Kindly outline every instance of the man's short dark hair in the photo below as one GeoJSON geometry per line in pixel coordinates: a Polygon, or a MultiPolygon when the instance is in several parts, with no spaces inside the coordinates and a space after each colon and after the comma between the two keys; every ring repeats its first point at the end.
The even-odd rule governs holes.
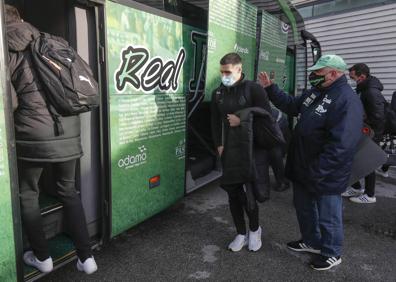
{"type": "Polygon", "coordinates": [[[16,22],[20,22],[21,20],[21,18],[18,9],[13,6],[6,4],[5,7],[5,14],[6,24],[14,23],[16,22]]]}
{"type": "Polygon", "coordinates": [[[221,58],[220,63],[221,65],[225,65],[229,64],[233,65],[242,64],[242,60],[240,56],[236,53],[229,53],[227,54],[221,58]]]}
{"type": "Polygon", "coordinates": [[[353,65],[350,69],[349,67],[349,72],[354,71],[355,73],[355,75],[359,76],[363,74],[364,75],[367,77],[370,75],[370,70],[368,66],[366,64],[362,63],[360,63],[353,65]]]}

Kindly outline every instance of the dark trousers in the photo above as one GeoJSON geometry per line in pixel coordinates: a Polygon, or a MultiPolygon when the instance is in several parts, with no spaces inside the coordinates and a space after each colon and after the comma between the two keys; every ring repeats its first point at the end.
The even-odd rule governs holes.
{"type": "MultiPolygon", "coordinates": [[[[54,183],[57,195],[63,204],[65,228],[67,232],[71,236],[76,248],[78,257],[83,261],[92,255],[91,251],[85,216],[80,198],[75,188],[75,178],[76,160],[66,161],[67,162],[52,163],[54,183]]],[[[18,161],[19,183],[22,222],[32,249],[34,253],[39,260],[46,260],[50,255],[48,246],[43,229],[39,203],[39,188],[38,183],[46,163],[18,161]]]]}
{"type": "Polygon", "coordinates": [[[223,187],[227,191],[229,199],[229,205],[233,220],[238,234],[245,235],[246,233],[246,225],[244,215],[245,211],[247,215],[249,220],[249,227],[251,231],[256,231],[259,227],[258,210],[258,206],[256,201],[251,209],[247,209],[247,198],[242,184],[238,184],[236,185],[231,185],[223,187]]]}
{"type": "Polygon", "coordinates": [[[315,195],[307,191],[299,184],[293,183],[294,193],[294,203],[301,233],[303,242],[316,249],[321,250],[321,254],[329,257],[336,256],[340,256],[342,251],[343,237],[342,204],[342,195],[315,195]]]}
{"type": "MultiPolygon", "coordinates": [[[[364,193],[368,195],[369,197],[373,197],[375,194],[375,190],[376,176],[375,172],[373,172],[365,177],[365,189],[364,193]]],[[[356,182],[351,186],[355,189],[361,189],[361,185],[360,182],[356,182]]]]}
{"type": "Polygon", "coordinates": [[[281,184],[285,182],[286,181],[285,176],[285,169],[283,159],[283,150],[281,146],[278,146],[268,151],[268,153],[269,163],[272,168],[277,184],[281,184]]]}

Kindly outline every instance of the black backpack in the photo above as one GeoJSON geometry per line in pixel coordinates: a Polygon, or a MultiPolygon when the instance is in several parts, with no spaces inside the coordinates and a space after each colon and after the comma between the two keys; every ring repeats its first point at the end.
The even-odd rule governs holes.
{"type": "MultiPolygon", "coordinates": [[[[55,109],[58,114],[65,116],[77,115],[81,113],[86,112],[99,105],[100,99],[98,85],[89,66],[64,39],[45,33],[40,33],[42,34],[31,42],[31,53],[35,68],[45,88],[45,95],[49,104],[55,109]]],[[[49,110],[53,116],[53,111],[49,110]]]]}
{"type": "Polygon", "coordinates": [[[392,96],[391,103],[387,105],[386,114],[386,133],[392,134],[396,134],[396,91],[394,91],[392,96]]]}

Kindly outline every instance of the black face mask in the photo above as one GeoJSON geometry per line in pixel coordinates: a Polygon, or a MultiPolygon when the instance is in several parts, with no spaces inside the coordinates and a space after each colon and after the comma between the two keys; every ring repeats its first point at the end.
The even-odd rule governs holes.
{"type": "Polygon", "coordinates": [[[313,72],[311,72],[309,76],[309,82],[312,86],[317,88],[321,88],[322,85],[325,81],[325,75],[318,75],[313,72]]]}

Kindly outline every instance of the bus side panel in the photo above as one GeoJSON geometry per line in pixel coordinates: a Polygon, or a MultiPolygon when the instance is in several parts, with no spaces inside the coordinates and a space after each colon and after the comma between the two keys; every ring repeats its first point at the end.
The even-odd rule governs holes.
{"type": "MultiPolygon", "coordinates": [[[[13,217],[12,202],[11,189],[10,174],[8,158],[8,147],[7,140],[9,140],[7,134],[6,122],[9,118],[6,118],[7,110],[6,106],[8,101],[6,90],[6,70],[4,52],[0,52],[0,217],[1,221],[0,236],[0,281],[17,281],[17,277],[14,235],[13,217]]],[[[0,27],[0,41],[3,51],[4,41],[4,35],[1,25],[0,27]]]]}
{"type": "Polygon", "coordinates": [[[210,101],[212,92],[220,85],[219,63],[220,59],[226,54],[232,52],[238,53],[241,56],[243,64],[243,71],[246,80],[254,80],[256,52],[256,42],[257,8],[245,1],[239,0],[219,0],[215,1],[209,1],[208,40],[207,75],[206,74],[205,94],[206,92],[205,100],[210,101]]]}
{"type": "Polygon", "coordinates": [[[192,41],[185,37],[186,29],[192,29],[184,25],[179,21],[141,11],[142,5],[137,9],[107,1],[106,9],[107,31],[107,51],[110,113],[111,169],[111,236],[114,236],[168,207],[184,195],[185,169],[186,105],[186,95],[189,91],[190,77],[186,72],[193,73],[194,63],[194,55],[193,44],[186,48],[184,40],[192,41]]]}
{"type": "Polygon", "coordinates": [[[266,71],[275,82],[287,93],[289,84],[288,81],[288,71],[286,61],[287,44],[289,27],[284,23],[274,16],[264,11],[262,13],[260,43],[260,47],[258,61],[258,72],[266,71]]]}

